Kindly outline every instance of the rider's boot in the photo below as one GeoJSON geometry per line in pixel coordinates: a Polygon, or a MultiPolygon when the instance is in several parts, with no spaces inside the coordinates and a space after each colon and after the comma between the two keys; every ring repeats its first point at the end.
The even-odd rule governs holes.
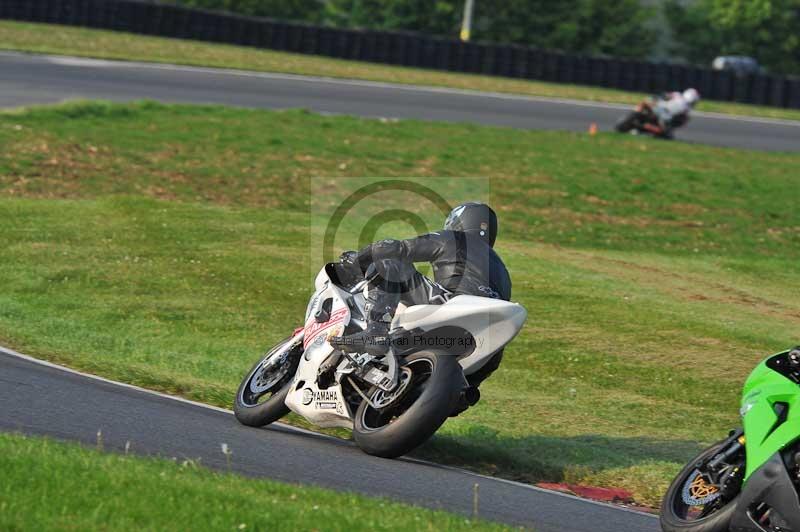
{"type": "Polygon", "coordinates": [[[481,394],[478,387],[474,386],[467,386],[462,392],[459,398],[459,400],[454,410],[450,413],[449,417],[455,417],[467,410],[470,407],[475,405],[480,399],[481,394]]]}
{"type": "Polygon", "coordinates": [[[367,321],[366,329],[353,334],[331,339],[331,345],[347,353],[366,353],[379,357],[385,355],[389,352],[390,344],[389,329],[392,318],[399,302],[399,294],[395,292],[388,292],[377,278],[377,273],[373,267],[367,271],[367,279],[371,281],[365,297],[365,310],[367,321]]]}

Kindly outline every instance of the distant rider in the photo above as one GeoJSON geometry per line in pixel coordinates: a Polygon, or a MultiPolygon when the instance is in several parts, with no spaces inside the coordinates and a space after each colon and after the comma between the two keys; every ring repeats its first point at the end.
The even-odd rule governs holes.
{"type": "MultiPolygon", "coordinates": [[[[469,202],[455,207],[445,221],[444,230],[405,240],[383,240],[367,246],[358,252],[352,251],[344,253],[340,259],[342,265],[364,275],[369,282],[366,299],[367,327],[364,331],[332,339],[331,343],[346,352],[359,353],[364,352],[378,356],[386,354],[389,348],[389,326],[400,301],[405,305],[428,304],[443,304],[455,295],[464,294],[509,300],[511,295],[511,280],[504,263],[493,249],[498,229],[497,217],[494,211],[485,203],[469,202]],[[419,262],[431,262],[435,282],[420,274],[413,265],[419,262]]],[[[478,398],[477,386],[498,367],[502,357],[501,349],[477,372],[468,377],[473,405],[478,398]]]]}
{"type": "Polygon", "coordinates": [[[698,91],[692,87],[682,92],[669,92],[653,98],[652,102],[647,102],[643,105],[649,108],[653,113],[657,120],[660,131],[656,132],[666,137],[671,137],[674,129],[683,126],[688,122],[690,112],[700,99],[700,95],[698,91]]]}

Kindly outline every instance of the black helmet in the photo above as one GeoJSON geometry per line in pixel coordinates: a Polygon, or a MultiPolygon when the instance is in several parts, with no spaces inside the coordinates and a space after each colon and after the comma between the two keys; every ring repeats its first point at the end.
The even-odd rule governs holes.
{"type": "Polygon", "coordinates": [[[476,234],[483,238],[486,243],[493,247],[496,238],[498,226],[497,217],[495,213],[488,205],[478,202],[468,202],[455,207],[448,216],[445,222],[444,229],[449,230],[476,234]]]}

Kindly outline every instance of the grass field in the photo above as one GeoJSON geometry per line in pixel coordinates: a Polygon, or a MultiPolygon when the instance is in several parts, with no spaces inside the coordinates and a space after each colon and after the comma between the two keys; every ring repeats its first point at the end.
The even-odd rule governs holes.
{"type": "Polygon", "coordinates": [[[37,530],[315,530],[506,530],[502,526],[373,498],[309,487],[303,487],[212,472],[199,466],[197,462],[139,458],[103,453],[77,445],[0,433],[0,468],[3,472],[3,481],[0,485],[0,529],[8,531],[37,530]]]}
{"type": "MultiPolygon", "coordinates": [[[[739,389],[749,370],[766,355],[799,342],[800,212],[797,208],[800,155],[740,151],[614,136],[512,130],[462,125],[320,116],[302,111],[276,112],[141,103],[128,105],[85,103],[0,114],[0,335],[0,342],[30,354],[117,379],[228,407],[240,378],[261,351],[299,325],[311,289],[313,240],[308,211],[323,190],[338,190],[347,176],[420,177],[453,201],[466,199],[465,175],[490,177],[490,198],[502,220],[497,249],[511,269],[515,298],[529,309],[528,324],[508,349],[502,368],[484,385],[482,403],[447,424],[417,455],[524,481],[557,480],[627,488],[643,503],[656,505],[672,474],[704,444],[719,437],[737,423],[739,389]]],[[[394,236],[409,236],[409,226],[396,226],[394,236]]]]}
{"type": "MultiPolygon", "coordinates": [[[[630,104],[637,104],[647,95],[610,89],[467,74],[442,72],[335,59],[323,57],[193,41],[161,38],[116,32],[53,25],[0,21],[0,49],[42,53],[216,67],[423,85],[527,95],[630,104]]],[[[702,101],[698,107],[701,111],[796,120],[800,119],[800,110],[784,109],[733,103],[702,101]]]]}

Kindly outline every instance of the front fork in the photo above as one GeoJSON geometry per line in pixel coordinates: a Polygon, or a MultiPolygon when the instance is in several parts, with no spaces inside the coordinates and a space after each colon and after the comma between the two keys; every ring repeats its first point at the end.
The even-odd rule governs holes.
{"type": "Polygon", "coordinates": [[[721,447],[721,451],[707,461],[697,463],[696,468],[707,473],[714,484],[718,485],[723,494],[723,500],[729,500],[735,496],[741,488],[744,472],[744,463],[738,460],[731,462],[739,453],[744,453],[746,440],[743,429],[739,428],[731,432],[728,438],[721,447]]]}
{"type": "Polygon", "coordinates": [[[706,463],[704,467],[712,472],[716,472],[722,465],[728,465],[728,460],[736,455],[739,451],[743,450],[746,442],[743,429],[740,428],[733,431],[729,437],[724,443],[722,447],[723,450],[706,463]]]}

